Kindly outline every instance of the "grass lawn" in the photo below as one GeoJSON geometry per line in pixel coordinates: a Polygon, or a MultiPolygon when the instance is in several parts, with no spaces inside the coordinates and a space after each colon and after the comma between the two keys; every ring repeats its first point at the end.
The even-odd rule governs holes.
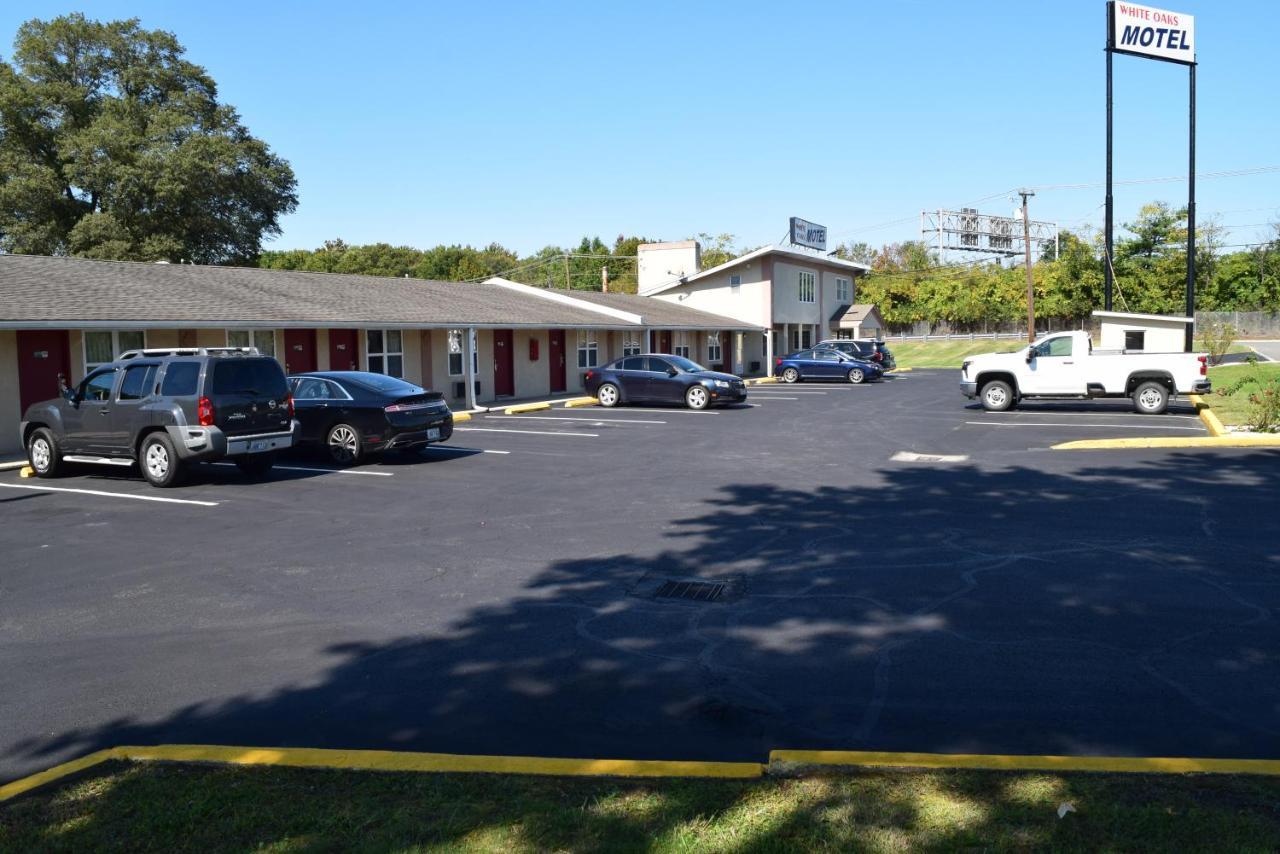
{"type": "Polygon", "coordinates": [[[135,851],[498,851],[709,851],[962,850],[1171,851],[1175,850],[1274,851],[1280,847],[1280,780],[1274,777],[1063,774],[963,771],[923,772],[871,771],[847,775],[749,781],[664,780],[640,782],[600,779],[360,772],[116,762],[92,769],[85,777],[0,804],[0,852],[98,850],[135,851]],[[1069,802],[1076,810],[1059,820],[1058,806],[1069,802]]]}
{"type": "Polygon", "coordinates": [[[1252,406],[1248,398],[1259,389],[1262,384],[1280,382],[1280,363],[1260,363],[1250,366],[1230,366],[1211,368],[1208,374],[1216,391],[1205,399],[1220,420],[1227,425],[1243,425],[1249,423],[1252,406]]]}
{"type": "Polygon", "coordinates": [[[885,340],[899,367],[926,368],[960,368],[965,357],[976,354],[1013,351],[1025,345],[1025,340],[1008,338],[996,339],[963,339],[926,341],[910,341],[896,342],[891,338],[885,340]]]}

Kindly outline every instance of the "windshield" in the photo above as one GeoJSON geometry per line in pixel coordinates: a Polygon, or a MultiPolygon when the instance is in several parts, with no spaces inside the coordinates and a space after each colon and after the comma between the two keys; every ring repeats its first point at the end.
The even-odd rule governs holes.
{"type": "Polygon", "coordinates": [[[678,356],[667,356],[665,359],[682,371],[687,372],[701,372],[708,369],[686,358],[678,356]]]}

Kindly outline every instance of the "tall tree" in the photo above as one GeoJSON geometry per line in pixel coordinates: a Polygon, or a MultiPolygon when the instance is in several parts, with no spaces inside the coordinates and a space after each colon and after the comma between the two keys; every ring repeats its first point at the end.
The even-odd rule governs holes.
{"type": "Polygon", "coordinates": [[[171,32],[142,30],[137,19],[100,23],[77,13],[47,21],[31,20],[18,29],[12,64],[0,60],[0,249],[29,254],[66,254],[124,260],[189,260],[201,263],[247,262],[258,256],[263,238],[280,234],[279,217],[297,208],[296,181],[290,165],[249,133],[232,107],[218,102],[216,85],[203,68],[184,59],[185,50],[171,32]]]}

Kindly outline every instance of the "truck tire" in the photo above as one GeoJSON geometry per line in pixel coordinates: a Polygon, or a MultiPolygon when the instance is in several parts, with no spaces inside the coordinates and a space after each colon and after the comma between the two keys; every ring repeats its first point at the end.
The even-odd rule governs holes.
{"type": "Polygon", "coordinates": [[[1163,414],[1167,409],[1169,398],[1169,393],[1167,388],[1164,384],[1153,381],[1146,381],[1137,386],[1132,395],[1135,411],[1140,414],[1151,415],[1163,414]]]}
{"type": "Polygon", "coordinates": [[[141,445],[138,460],[139,467],[145,479],[153,486],[163,488],[171,487],[179,484],[183,476],[183,465],[168,434],[162,431],[157,431],[146,436],[141,445]]]}
{"type": "Polygon", "coordinates": [[[53,434],[48,428],[38,428],[31,436],[28,446],[28,462],[38,478],[53,478],[59,475],[63,466],[61,459],[60,450],[53,434]]]}
{"type": "Polygon", "coordinates": [[[981,390],[980,397],[984,410],[991,412],[1002,412],[1011,408],[1015,403],[1016,399],[1012,388],[1009,383],[1001,380],[993,380],[984,384],[981,390]]]}

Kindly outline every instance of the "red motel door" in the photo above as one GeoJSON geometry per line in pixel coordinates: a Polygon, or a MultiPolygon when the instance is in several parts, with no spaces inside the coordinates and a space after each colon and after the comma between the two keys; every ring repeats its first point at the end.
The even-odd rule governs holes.
{"type": "Polygon", "coordinates": [[[62,373],[69,385],[71,381],[69,335],[65,330],[20,330],[16,333],[20,405],[23,412],[31,404],[59,396],[58,373],[62,373]]]}
{"type": "Polygon", "coordinates": [[[329,369],[335,371],[359,370],[358,330],[352,329],[329,329],[329,369]]]}
{"type": "Polygon", "coordinates": [[[514,330],[494,330],[494,396],[511,396],[515,394],[514,383],[514,330]]]}
{"type": "Polygon", "coordinates": [[[284,361],[287,373],[298,373],[309,372],[317,370],[315,330],[305,329],[286,329],[284,333],[285,352],[284,361]]]}
{"type": "Polygon", "coordinates": [[[566,382],[565,329],[554,329],[549,332],[548,358],[550,375],[550,393],[564,392],[567,386],[566,382]]]}

